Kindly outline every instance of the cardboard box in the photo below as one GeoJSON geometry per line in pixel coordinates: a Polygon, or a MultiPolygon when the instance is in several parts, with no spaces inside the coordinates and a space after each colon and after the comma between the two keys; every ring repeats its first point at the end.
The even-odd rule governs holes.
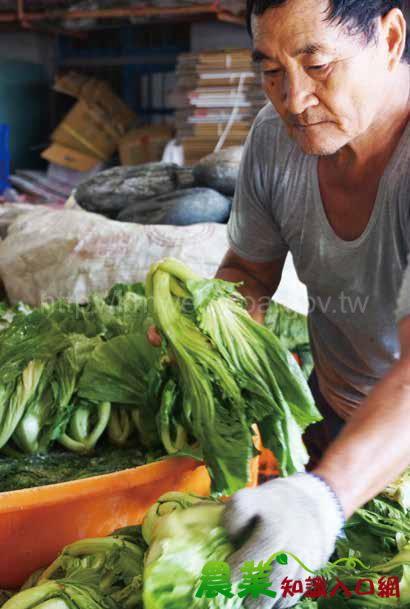
{"type": "Polygon", "coordinates": [[[167,126],[157,126],[151,125],[132,130],[120,141],[119,150],[120,159],[122,165],[136,165],[150,162],[161,161],[165,145],[172,139],[173,133],[172,128],[167,126]]]}
{"type": "Polygon", "coordinates": [[[90,77],[80,73],[73,71],[71,71],[63,75],[58,76],[54,82],[53,89],[58,92],[66,94],[77,99],[81,98],[81,91],[84,86],[90,79],[90,77]]]}
{"type": "Polygon", "coordinates": [[[78,100],[70,111],[52,134],[51,139],[53,144],[43,153],[43,157],[54,163],[76,170],[87,171],[99,163],[109,160],[117,149],[120,141],[136,121],[136,115],[115,94],[107,83],[73,72],[71,72],[55,81],[54,90],[70,95],[78,100]]]}
{"type": "Polygon", "coordinates": [[[56,143],[54,143],[44,151],[41,156],[50,162],[76,171],[87,172],[92,170],[98,166],[101,162],[98,158],[86,154],[68,147],[65,147],[56,143]]]}
{"type": "Polygon", "coordinates": [[[114,129],[123,136],[137,120],[136,116],[120,98],[113,92],[111,88],[106,82],[84,76],[75,72],[69,72],[69,73],[57,79],[54,85],[54,90],[64,93],[87,103],[90,107],[94,107],[101,119],[113,126],[114,129]]]}
{"type": "Polygon", "coordinates": [[[108,161],[116,150],[122,134],[107,123],[98,111],[95,106],[89,106],[85,101],[79,100],[54,131],[51,137],[52,141],[61,145],[95,157],[103,161],[108,161]]]}

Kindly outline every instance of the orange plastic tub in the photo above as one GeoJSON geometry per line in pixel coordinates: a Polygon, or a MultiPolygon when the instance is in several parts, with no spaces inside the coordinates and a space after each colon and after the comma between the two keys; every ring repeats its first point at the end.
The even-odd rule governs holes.
{"type": "Polygon", "coordinates": [[[170,458],[159,462],[114,473],[75,481],[0,494],[0,588],[15,588],[21,585],[30,574],[53,561],[64,546],[82,538],[108,535],[116,528],[140,523],[148,507],[167,491],[177,490],[206,495],[210,492],[210,480],[206,468],[197,461],[185,458],[170,458]]]}
{"type": "MultiPolygon", "coordinates": [[[[0,588],[16,588],[23,584],[27,577],[36,570],[51,563],[64,546],[82,538],[108,535],[117,528],[140,523],[147,509],[165,492],[174,491],[192,492],[205,496],[210,493],[210,479],[206,468],[198,461],[186,458],[169,458],[158,462],[110,474],[75,481],[0,494],[0,588]]],[[[258,457],[251,464],[251,486],[256,485],[258,476],[258,457]]]]}

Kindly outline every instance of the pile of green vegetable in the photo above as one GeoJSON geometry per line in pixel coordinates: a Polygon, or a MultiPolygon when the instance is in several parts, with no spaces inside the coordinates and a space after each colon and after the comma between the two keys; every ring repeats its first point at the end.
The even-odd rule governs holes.
{"type": "Polygon", "coordinates": [[[82,540],[67,546],[54,562],[46,569],[37,571],[29,578],[18,593],[14,595],[2,606],[17,609],[106,609],[136,609],[141,607],[142,593],[143,564],[146,547],[141,535],[140,527],[129,527],[115,532],[109,537],[82,540]]]}
{"type": "MultiPolygon", "coordinates": [[[[320,418],[301,370],[290,353],[273,333],[252,320],[235,285],[218,280],[204,279],[176,260],[166,260],[154,266],[148,275],[145,288],[140,284],[115,286],[105,299],[95,294],[84,307],[61,301],[32,310],[22,305],[9,312],[1,310],[0,343],[0,450],[9,460],[0,458],[0,489],[10,467],[10,460],[17,458],[22,470],[33,468],[33,455],[45,455],[53,451],[68,451],[80,455],[93,454],[100,446],[135,447],[139,458],[166,455],[191,455],[204,460],[210,472],[214,493],[231,494],[247,484],[251,460],[255,454],[252,428],[257,423],[265,446],[275,453],[284,476],[302,470],[308,458],[301,437],[306,427],[320,418]],[[154,322],[164,338],[162,350],[152,347],[146,339],[146,330],[154,322]]],[[[292,348],[307,344],[306,319],[295,320],[297,328],[292,335],[293,324],[285,324],[283,310],[271,309],[267,322],[280,330],[292,348]]]]}
{"type": "MultiPolygon", "coordinates": [[[[322,598],[316,603],[312,604],[312,609],[377,609],[398,607],[410,609],[410,515],[406,507],[388,498],[389,490],[370,502],[356,513],[348,522],[345,528],[345,538],[340,540],[337,545],[337,558],[347,557],[360,559],[364,565],[370,566],[370,570],[361,569],[360,565],[353,569],[346,567],[340,568],[329,577],[328,589],[332,590],[336,585],[336,577],[341,580],[352,594],[349,599],[340,588],[333,598],[322,598]],[[381,598],[377,595],[379,579],[394,576],[399,579],[400,597],[381,598]],[[360,596],[356,594],[355,589],[359,579],[374,581],[375,595],[360,596]]],[[[370,591],[370,584],[362,584],[361,592],[370,591]]]]}
{"type": "MultiPolygon", "coordinates": [[[[234,285],[216,280],[204,280],[176,261],[164,261],[152,267],[145,286],[115,286],[106,299],[94,295],[84,308],[61,301],[34,311],[21,305],[12,311],[0,308],[0,446],[0,489],[21,475],[21,487],[42,484],[47,476],[51,482],[103,472],[111,462],[112,471],[166,454],[193,454],[206,460],[216,493],[232,493],[246,483],[252,454],[252,424],[257,423],[265,444],[278,455],[283,476],[302,468],[307,457],[300,437],[305,426],[319,418],[304,378],[289,351],[298,353],[306,376],[312,368],[305,317],[290,314],[279,305],[272,304],[266,318],[267,329],[255,324],[246,312],[244,304],[234,285]],[[163,336],[162,349],[151,348],[145,337],[147,327],[154,322],[163,336]]],[[[202,567],[210,560],[225,561],[234,550],[221,523],[223,504],[180,493],[168,493],[150,509],[142,526],[119,530],[106,538],[79,541],[67,547],[51,566],[32,575],[17,595],[4,590],[0,595],[0,604],[6,609],[244,609],[244,601],[237,597],[196,598],[202,567]]],[[[410,609],[410,475],[407,471],[402,478],[350,518],[333,558],[359,558],[370,570],[340,566],[328,576],[328,590],[333,590],[338,576],[353,594],[349,599],[341,589],[334,597],[301,600],[297,609],[410,609]],[[359,579],[370,579],[376,584],[384,574],[400,578],[400,599],[357,595],[354,590],[359,579]]]]}
{"type": "Polygon", "coordinates": [[[83,307],[62,301],[34,310],[20,308],[15,312],[12,320],[0,334],[0,448],[12,454],[16,450],[28,454],[45,454],[55,442],[72,452],[83,453],[92,452],[105,431],[114,445],[124,445],[135,428],[143,436],[143,431],[122,404],[112,404],[107,396],[99,402],[88,398],[81,386],[82,379],[92,372],[95,362],[110,356],[121,341],[127,340],[130,356],[128,375],[132,380],[134,393],[133,410],[149,399],[146,376],[154,374],[159,361],[159,355],[144,338],[146,316],[146,300],[141,291],[141,286],[120,286],[115,287],[105,300],[98,296],[93,296],[87,306],[83,307]]]}
{"type": "MultiPolygon", "coordinates": [[[[167,493],[150,508],[141,527],[136,526],[117,531],[107,538],[82,540],[66,547],[52,565],[32,575],[18,593],[3,592],[4,609],[244,609],[245,601],[235,594],[231,600],[220,595],[213,598],[197,597],[203,567],[210,561],[227,561],[235,549],[222,525],[223,503],[183,493],[167,493]]],[[[345,538],[338,540],[336,558],[360,558],[364,565],[371,565],[370,571],[337,566],[327,578],[327,591],[332,590],[340,579],[353,594],[349,599],[342,591],[332,598],[304,599],[296,605],[297,609],[357,609],[410,608],[410,519],[407,509],[391,499],[380,496],[361,509],[347,522],[345,538]],[[385,575],[396,575],[400,581],[400,599],[356,595],[355,588],[359,579],[373,580],[376,591],[379,579],[385,575]]],[[[233,593],[238,591],[238,582],[231,580],[233,593]]],[[[286,578],[286,566],[283,566],[283,578],[286,578]]]]}

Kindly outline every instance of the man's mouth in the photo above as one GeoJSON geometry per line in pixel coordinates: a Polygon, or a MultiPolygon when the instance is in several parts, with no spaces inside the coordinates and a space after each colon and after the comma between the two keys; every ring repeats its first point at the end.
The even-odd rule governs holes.
{"type": "Polygon", "coordinates": [[[329,121],[322,121],[318,122],[310,123],[306,124],[294,123],[290,123],[292,127],[293,127],[300,130],[304,130],[317,126],[325,124],[325,123],[329,121]]]}

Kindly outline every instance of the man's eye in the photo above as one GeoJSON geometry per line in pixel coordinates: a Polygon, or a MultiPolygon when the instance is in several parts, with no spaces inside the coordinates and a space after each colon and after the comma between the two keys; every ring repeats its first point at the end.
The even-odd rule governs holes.
{"type": "Polygon", "coordinates": [[[280,74],[281,70],[279,69],[269,69],[271,70],[266,70],[263,72],[265,76],[276,76],[280,74]]]}
{"type": "Polygon", "coordinates": [[[320,65],[310,66],[309,65],[308,70],[313,71],[319,72],[320,71],[324,71],[328,66],[328,64],[322,64],[320,65]]]}

